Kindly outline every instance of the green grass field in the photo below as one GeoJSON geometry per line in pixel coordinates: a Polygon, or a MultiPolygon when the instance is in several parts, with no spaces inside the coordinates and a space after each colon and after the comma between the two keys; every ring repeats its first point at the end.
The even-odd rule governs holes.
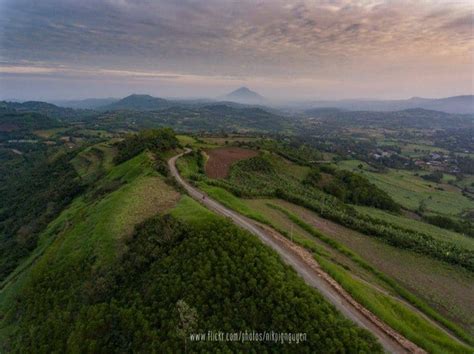
{"type": "Polygon", "coordinates": [[[361,162],[356,160],[346,160],[338,163],[338,167],[360,173],[367,177],[369,181],[388,193],[395,201],[407,209],[412,210],[417,210],[421,203],[425,203],[426,211],[451,216],[457,216],[466,210],[474,209],[474,203],[470,200],[462,195],[459,190],[445,187],[445,190],[436,190],[437,184],[423,179],[415,175],[409,171],[388,169],[390,171],[383,173],[378,173],[366,170],[366,164],[362,163],[364,167],[362,170],[357,167],[361,162]]]}
{"type": "Polygon", "coordinates": [[[452,242],[468,249],[474,249],[474,238],[460,234],[456,232],[448,230],[420,221],[399,215],[396,215],[379,209],[360,206],[354,206],[360,212],[389,222],[399,226],[428,234],[440,240],[452,242]]]}
{"type": "Polygon", "coordinates": [[[171,211],[170,209],[170,214],[178,219],[182,220],[186,222],[199,225],[204,224],[211,220],[215,217],[213,213],[193,199],[188,196],[183,195],[175,207],[171,211]]]}

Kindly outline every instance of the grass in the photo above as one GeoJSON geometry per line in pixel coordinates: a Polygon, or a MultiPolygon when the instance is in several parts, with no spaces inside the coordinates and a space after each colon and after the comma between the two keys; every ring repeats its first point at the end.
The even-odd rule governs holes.
{"type": "Polygon", "coordinates": [[[243,215],[263,223],[267,223],[266,219],[259,213],[247,206],[242,200],[226,190],[222,188],[208,185],[204,183],[199,183],[199,188],[204,191],[212,198],[217,200],[224,205],[229,208],[235,210],[243,215]]]}
{"type": "Polygon", "coordinates": [[[188,223],[196,225],[203,225],[209,221],[214,218],[214,214],[206,208],[197,202],[189,196],[183,195],[177,204],[174,208],[170,210],[170,214],[175,217],[188,223]]]}
{"type": "Polygon", "coordinates": [[[113,165],[113,159],[117,149],[106,143],[100,143],[86,148],[71,160],[71,162],[79,175],[84,179],[93,179],[100,176],[100,174],[110,170],[113,165]]]}
{"type": "Polygon", "coordinates": [[[212,141],[207,141],[206,139],[202,139],[198,138],[188,135],[178,135],[176,136],[179,142],[184,146],[188,145],[192,147],[193,148],[198,149],[213,148],[218,146],[221,145],[216,143],[212,141]]]}
{"type": "Polygon", "coordinates": [[[398,226],[407,228],[416,231],[425,233],[443,241],[453,242],[465,248],[474,250],[474,238],[463,235],[453,231],[448,230],[420,221],[399,215],[394,214],[375,208],[359,206],[354,207],[360,212],[386,221],[398,226]]]}
{"type": "Polygon", "coordinates": [[[191,177],[199,174],[199,167],[197,161],[194,157],[188,155],[184,155],[177,160],[176,163],[177,168],[182,176],[185,178],[191,178],[191,177]]]}
{"type": "Polygon", "coordinates": [[[189,145],[193,146],[196,142],[196,140],[194,137],[187,135],[178,135],[176,136],[180,144],[185,145],[189,145]]]}
{"type": "Polygon", "coordinates": [[[275,154],[268,154],[267,156],[274,167],[280,173],[282,173],[293,176],[295,178],[299,181],[302,181],[308,174],[311,168],[304,166],[298,165],[279,156],[275,154]]]}
{"type": "Polygon", "coordinates": [[[260,139],[259,137],[239,136],[229,136],[227,137],[208,137],[202,138],[203,141],[210,144],[219,145],[225,145],[227,141],[228,144],[232,144],[236,142],[248,142],[255,141],[260,139]]]}
{"type": "MultiPolygon", "coordinates": [[[[179,193],[165,183],[163,178],[158,175],[152,168],[148,154],[144,153],[112,169],[100,182],[104,184],[107,180],[122,179],[126,183],[116,190],[111,192],[100,199],[91,200],[83,197],[78,198],[54,220],[40,236],[38,248],[5,280],[0,291],[0,318],[12,307],[16,297],[25,284],[29,282],[34,274],[45,270],[58,271],[81,263],[88,258],[94,260],[94,267],[99,268],[110,265],[121,251],[123,239],[132,233],[135,225],[156,214],[172,208],[176,203],[179,197],[179,193]]],[[[0,340],[13,329],[6,328],[0,320],[0,340]]]]}
{"type": "Polygon", "coordinates": [[[362,170],[357,167],[361,162],[357,160],[346,160],[338,163],[339,167],[345,169],[361,173],[377,186],[388,193],[395,201],[407,209],[412,210],[417,210],[421,203],[425,203],[427,211],[451,216],[456,216],[460,214],[465,210],[474,208],[474,203],[462,195],[459,190],[446,187],[446,190],[439,190],[434,187],[440,186],[433,182],[427,181],[409,171],[388,169],[388,172],[380,173],[373,172],[367,169],[366,164],[362,163],[364,167],[362,170]]]}
{"type": "MultiPolygon", "coordinates": [[[[365,290],[374,296],[381,297],[391,301],[389,311],[376,307],[369,307],[374,313],[383,315],[384,320],[416,343],[434,352],[441,353],[446,352],[461,353],[466,351],[467,347],[460,345],[438,328],[400,302],[392,299],[389,295],[385,295],[373,289],[365,290]],[[418,328],[422,328],[430,334],[421,337],[410,324],[414,318],[418,328]],[[395,311],[393,316],[388,316],[393,307],[395,311]]],[[[472,338],[456,325],[443,317],[415,296],[398,285],[395,281],[378,271],[349,249],[321,233],[309,225],[300,220],[296,215],[288,212],[287,216],[297,225],[307,232],[318,238],[349,258],[363,268],[371,272],[396,293],[403,298],[455,333],[461,338],[472,343],[472,338]]],[[[244,201],[221,188],[208,186],[201,182],[199,187],[204,190],[213,198],[230,208],[246,216],[273,227],[289,239],[290,236],[287,231],[275,226],[274,222],[249,207],[244,201]]],[[[291,240],[323,258],[326,253],[313,241],[298,234],[294,234],[291,240]]],[[[362,281],[353,279],[351,284],[355,283],[362,287],[368,288],[362,281]]],[[[365,305],[365,300],[354,292],[354,297],[365,305]]],[[[335,264],[327,260],[323,267],[328,273],[331,269],[325,264],[335,264]]],[[[351,293],[355,290],[348,286],[347,290],[351,293]]],[[[340,284],[344,286],[349,283],[340,284]]]]}
{"type": "Polygon", "coordinates": [[[33,133],[41,138],[45,139],[49,139],[56,135],[56,134],[64,132],[68,130],[70,128],[66,128],[62,127],[63,128],[55,128],[43,130],[37,130],[33,132],[33,133]]]}
{"type": "Polygon", "coordinates": [[[473,335],[474,331],[474,306],[469,295],[474,291],[474,273],[429,257],[424,257],[410,251],[394,247],[371,237],[347,228],[322,218],[314,212],[287,202],[279,200],[271,200],[271,204],[277,204],[293,212],[305,221],[335,240],[358,254],[375,268],[394,279],[405,288],[426,302],[447,318],[462,326],[473,335]]]}
{"type": "Polygon", "coordinates": [[[464,340],[469,342],[474,343],[474,340],[455,324],[441,316],[425,303],[400,286],[392,279],[376,269],[365,261],[351,250],[342,244],[332,238],[327,236],[305,222],[295,214],[290,212],[286,209],[274,204],[269,204],[270,207],[280,211],[296,224],[313,236],[319,239],[341,253],[348,257],[353,261],[364,269],[370,272],[383,282],[397,294],[401,297],[450,330],[464,340]]]}
{"type": "Polygon", "coordinates": [[[372,288],[352,277],[350,273],[340,266],[320,257],[315,256],[316,259],[327,273],[329,273],[335,280],[359,302],[376,315],[383,321],[412,341],[431,353],[467,353],[472,352],[472,348],[460,344],[456,342],[443,332],[425,319],[412,311],[395,299],[372,288]]]}

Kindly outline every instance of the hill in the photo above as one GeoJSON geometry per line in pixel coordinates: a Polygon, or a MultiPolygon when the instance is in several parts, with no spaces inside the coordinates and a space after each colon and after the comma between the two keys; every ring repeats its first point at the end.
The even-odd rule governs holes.
{"type": "Polygon", "coordinates": [[[352,111],[333,109],[326,109],[316,108],[305,111],[305,116],[315,118],[326,124],[336,124],[350,126],[370,126],[390,128],[406,128],[410,127],[415,128],[471,128],[474,120],[473,115],[463,114],[454,114],[437,111],[418,108],[395,111],[352,111]]]}
{"type": "Polygon", "coordinates": [[[90,110],[76,109],[61,107],[55,105],[50,103],[39,101],[13,102],[4,101],[0,101],[0,113],[9,112],[15,112],[19,113],[30,112],[39,113],[52,118],[66,121],[69,120],[76,120],[85,118],[89,118],[95,114],[94,112],[90,110]]]}
{"type": "MultiPolygon", "coordinates": [[[[17,266],[0,285],[0,351],[5,352],[29,352],[40,348],[44,352],[89,350],[103,352],[157,352],[257,351],[291,350],[293,344],[270,341],[188,341],[189,334],[218,330],[231,333],[242,331],[262,332],[270,329],[278,333],[301,332],[308,337],[299,343],[298,349],[307,352],[381,352],[380,346],[370,334],[342,317],[323,297],[308,286],[268,248],[246,232],[210,212],[178,191],[160,166],[166,154],[173,154],[176,141],[168,129],[126,137],[119,145],[111,144],[105,151],[102,145],[80,153],[72,160],[102,159],[104,154],[117,154],[113,164],[98,164],[103,170],[66,204],[61,212],[39,233],[37,246],[28,257],[22,258],[17,266]]],[[[74,163],[80,176],[91,171],[82,170],[88,163],[74,163]]],[[[68,180],[78,180],[72,176],[64,176],[68,180]]]]}
{"type": "Polygon", "coordinates": [[[168,108],[173,105],[170,101],[160,98],[155,97],[148,95],[131,94],[133,95],[128,96],[113,103],[103,106],[96,108],[103,110],[160,110],[168,108]]]}
{"type": "Polygon", "coordinates": [[[246,104],[262,104],[265,102],[265,98],[256,92],[251,90],[246,87],[242,87],[237,89],[222,97],[223,100],[227,100],[233,102],[241,103],[246,104]]]}
{"type": "Polygon", "coordinates": [[[456,114],[470,114],[474,113],[474,95],[465,95],[463,96],[457,96],[435,99],[422,98],[416,97],[404,100],[351,100],[329,101],[316,101],[310,104],[312,108],[332,107],[354,111],[396,111],[419,108],[429,110],[433,110],[456,114]]]}
{"type": "Polygon", "coordinates": [[[60,101],[52,102],[56,105],[61,107],[77,109],[96,109],[100,107],[109,105],[115,103],[120,99],[114,98],[89,98],[91,99],[76,100],[60,101]]]}
{"type": "Polygon", "coordinates": [[[289,119],[257,107],[238,106],[221,103],[215,103],[198,106],[178,105],[164,109],[153,111],[148,111],[146,115],[137,110],[121,111],[109,111],[104,113],[96,121],[91,122],[94,126],[103,129],[115,129],[113,130],[154,128],[162,126],[166,126],[183,131],[196,131],[203,130],[216,132],[224,129],[230,131],[268,131],[275,132],[286,128],[291,123],[289,119]]]}

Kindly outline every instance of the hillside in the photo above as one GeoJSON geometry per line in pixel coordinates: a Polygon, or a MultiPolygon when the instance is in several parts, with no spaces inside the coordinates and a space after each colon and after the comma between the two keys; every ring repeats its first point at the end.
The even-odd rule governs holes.
{"type": "Polygon", "coordinates": [[[270,341],[245,343],[237,342],[189,342],[184,337],[192,332],[203,333],[217,329],[225,332],[248,331],[302,332],[308,337],[297,347],[304,351],[344,351],[381,352],[381,348],[370,334],[345,319],[317,293],[312,290],[272,252],[252,236],[211,213],[179,192],[169,180],[161,162],[177,148],[174,138],[161,130],[128,137],[120,145],[101,146],[81,152],[71,160],[79,176],[88,177],[86,188],[72,199],[38,236],[38,244],[2,282],[0,293],[0,345],[2,351],[74,351],[86,348],[92,351],[182,351],[187,348],[193,351],[226,350],[251,350],[262,351],[282,348],[280,344],[270,341]],[[94,167],[102,170],[92,178],[94,167]],[[189,320],[182,323],[183,315],[189,320]]]}
{"type": "Polygon", "coordinates": [[[318,108],[305,111],[305,115],[309,117],[313,117],[327,124],[362,127],[367,126],[390,128],[392,129],[411,128],[423,129],[428,127],[441,129],[452,128],[471,128],[474,120],[474,115],[470,114],[454,114],[437,111],[418,108],[390,112],[380,111],[348,111],[333,109],[321,109],[318,108]]]}
{"type": "MultiPolygon", "coordinates": [[[[466,343],[472,343],[472,314],[474,310],[466,295],[474,290],[472,280],[474,242],[468,235],[450,232],[410,218],[400,207],[390,190],[371,179],[357,167],[348,175],[346,169],[325,163],[313,163],[322,159],[318,152],[305,145],[273,141],[269,139],[240,141],[237,137],[225,143],[213,138],[202,140],[186,140],[190,145],[204,150],[203,156],[196,152],[179,159],[177,165],[182,175],[210,198],[209,205],[213,200],[261,225],[269,226],[311,254],[322,268],[356,299],[391,326],[428,352],[466,352],[466,343]],[[215,174],[212,169],[220,170],[226,168],[225,173],[215,174]],[[370,209],[359,205],[372,205],[370,209]]],[[[439,190],[433,197],[444,197],[445,193],[439,190]]]]}
{"type": "Polygon", "coordinates": [[[260,108],[250,107],[234,106],[222,103],[194,106],[178,105],[163,110],[142,112],[138,111],[109,111],[104,113],[95,120],[89,123],[96,128],[119,130],[130,129],[136,130],[139,129],[160,127],[164,126],[183,131],[198,131],[202,130],[218,132],[223,130],[232,131],[239,131],[243,132],[248,131],[281,131],[289,128],[291,123],[288,118],[272,113],[260,108]]]}
{"type": "Polygon", "coordinates": [[[111,103],[107,105],[96,107],[97,109],[104,110],[160,110],[168,108],[173,104],[164,99],[150,96],[151,95],[145,95],[133,94],[115,102],[111,103]]]}
{"type": "Polygon", "coordinates": [[[77,109],[95,109],[112,104],[119,100],[115,98],[89,98],[91,99],[75,100],[68,100],[52,102],[58,106],[63,107],[77,109]]]}
{"type": "Polygon", "coordinates": [[[38,101],[14,102],[0,101],[0,114],[6,112],[29,113],[38,113],[42,114],[51,118],[63,120],[65,121],[77,119],[87,118],[94,115],[94,112],[89,110],[76,110],[71,108],[59,107],[55,105],[46,102],[38,101]]]}
{"type": "Polygon", "coordinates": [[[312,108],[332,107],[354,111],[399,111],[409,109],[422,109],[440,111],[455,114],[474,114],[474,95],[464,95],[462,96],[457,96],[434,99],[415,97],[404,100],[351,100],[329,101],[318,101],[311,103],[312,108]]]}

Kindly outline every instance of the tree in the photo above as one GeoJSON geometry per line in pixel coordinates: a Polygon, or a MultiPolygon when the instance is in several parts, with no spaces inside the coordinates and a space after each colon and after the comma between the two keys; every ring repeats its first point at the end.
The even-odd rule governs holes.
{"type": "Polygon", "coordinates": [[[187,352],[187,340],[191,331],[195,330],[197,323],[198,316],[196,310],[188,305],[185,301],[181,299],[176,304],[177,310],[180,316],[180,320],[178,325],[177,330],[178,335],[184,339],[185,353],[187,352]]]}

